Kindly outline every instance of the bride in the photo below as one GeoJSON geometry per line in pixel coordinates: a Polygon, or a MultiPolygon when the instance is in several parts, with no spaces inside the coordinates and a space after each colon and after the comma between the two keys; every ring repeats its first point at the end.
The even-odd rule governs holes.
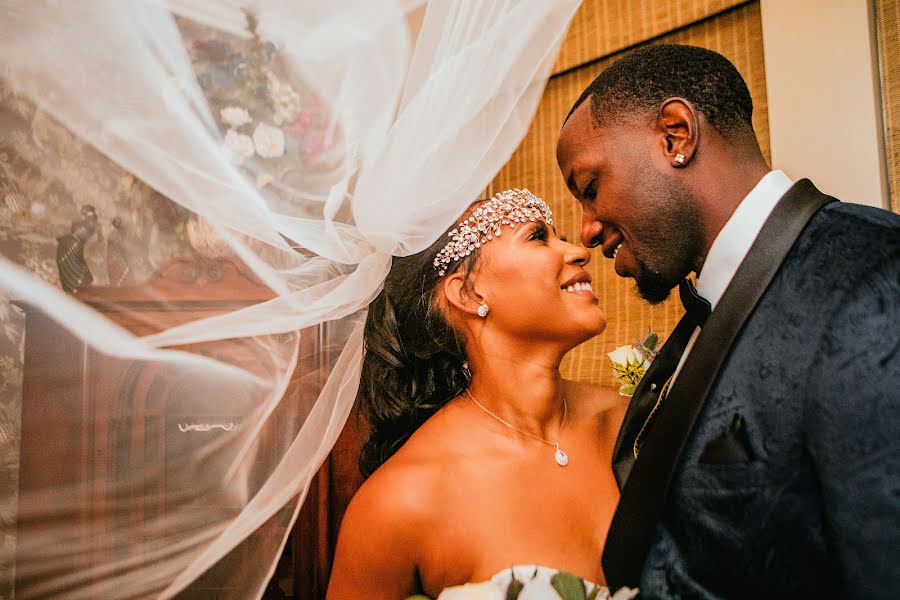
{"type": "Polygon", "coordinates": [[[560,363],[569,350],[603,331],[606,321],[586,270],[589,252],[557,235],[549,206],[526,190],[509,190],[469,208],[455,228],[424,251],[394,261],[382,291],[370,307],[365,327],[365,356],[358,399],[372,430],[360,456],[360,468],[368,477],[347,510],[339,537],[328,598],[399,598],[420,592],[436,598],[444,588],[488,579],[516,565],[546,565],[598,583],[604,582],[599,556],[619,494],[608,464],[626,404],[617,393],[561,378],[560,363]]]}

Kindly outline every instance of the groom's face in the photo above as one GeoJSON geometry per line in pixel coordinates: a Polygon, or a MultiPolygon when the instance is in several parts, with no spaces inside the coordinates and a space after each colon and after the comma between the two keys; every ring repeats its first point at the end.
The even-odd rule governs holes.
{"type": "Polygon", "coordinates": [[[558,164],[569,189],[582,208],[582,243],[588,247],[600,247],[604,256],[613,260],[617,275],[635,279],[639,294],[651,303],[661,302],[691,270],[699,251],[697,230],[700,225],[695,199],[683,182],[672,175],[672,168],[664,152],[665,141],[660,139],[651,118],[634,117],[619,123],[597,126],[592,118],[589,100],[582,103],[571,116],[561,131],[557,149],[558,164]]]}

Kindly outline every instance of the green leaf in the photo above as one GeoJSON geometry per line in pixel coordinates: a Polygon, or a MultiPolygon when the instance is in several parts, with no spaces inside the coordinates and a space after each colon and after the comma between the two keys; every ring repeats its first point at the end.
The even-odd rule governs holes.
{"type": "Polygon", "coordinates": [[[431,600],[430,598],[424,595],[420,594],[410,596],[405,599],[408,600],[431,600]]]}
{"type": "Polygon", "coordinates": [[[624,395],[631,396],[633,395],[636,389],[637,385],[635,384],[631,384],[629,385],[625,385],[620,387],[619,392],[620,395],[624,395]]]}
{"type": "Polygon", "coordinates": [[[586,600],[584,584],[581,579],[569,573],[563,572],[559,572],[552,576],[550,581],[551,585],[559,595],[562,600],[586,600]]]}
{"type": "Polygon", "coordinates": [[[507,589],[505,596],[506,600],[516,600],[524,587],[524,584],[515,578],[514,574],[507,589]]]}

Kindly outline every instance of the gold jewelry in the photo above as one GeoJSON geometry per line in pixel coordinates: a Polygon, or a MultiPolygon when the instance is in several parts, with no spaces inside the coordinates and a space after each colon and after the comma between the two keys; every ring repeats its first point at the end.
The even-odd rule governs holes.
{"type": "Polygon", "coordinates": [[[482,405],[467,388],[466,392],[476,405],[484,412],[509,428],[521,434],[555,448],[555,460],[557,464],[563,467],[567,465],[569,461],[568,454],[562,450],[559,445],[559,438],[565,423],[567,412],[567,402],[563,395],[563,414],[558,433],[556,442],[551,442],[520,429],[514,426],[489,410],[482,405]]]}
{"type": "Polygon", "coordinates": [[[645,430],[659,407],[668,390],[674,376],[674,372],[664,384],[654,406],[644,422],[635,439],[633,446],[633,454],[635,459],[637,459],[641,440],[645,432],[645,430]]]}

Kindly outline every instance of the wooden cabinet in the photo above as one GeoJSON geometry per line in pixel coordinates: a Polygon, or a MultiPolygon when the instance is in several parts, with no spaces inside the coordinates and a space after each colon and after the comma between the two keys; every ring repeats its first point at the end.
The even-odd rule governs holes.
{"type": "MultiPolygon", "coordinates": [[[[109,491],[104,488],[108,473],[167,460],[167,442],[187,423],[205,416],[175,413],[147,400],[149,391],[162,382],[151,366],[100,354],[36,311],[25,305],[26,331],[21,430],[20,496],[44,487],[70,483],[74,492],[77,517],[86,529],[102,510],[109,491]],[[76,470],[64,468],[57,459],[61,455],[78,457],[76,470]],[[130,405],[126,414],[115,414],[124,397],[130,405]],[[47,443],[67,443],[67,447],[46,451],[47,443]],[[86,428],[93,428],[93,436],[71,435],[86,428]]],[[[271,293],[241,264],[230,259],[204,260],[177,259],[167,265],[145,284],[129,287],[90,287],[77,291],[80,300],[137,335],[146,335],[177,325],[270,299],[271,293]]],[[[362,480],[356,465],[360,439],[358,418],[353,413],[336,446],[313,481],[266,597],[324,598],[340,520],[349,501],[362,480]]],[[[328,325],[322,325],[301,334],[301,361],[286,392],[286,402],[300,394],[301,377],[318,374],[317,385],[323,383],[333,357],[322,351],[327,347],[328,325]]],[[[183,349],[220,358],[242,365],[265,359],[257,346],[232,339],[226,343],[194,344],[183,349]]],[[[146,512],[165,509],[144,504],[136,508],[130,518],[141,519],[146,512]]],[[[219,435],[232,424],[225,422],[201,435],[219,435]]],[[[27,544],[32,528],[19,528],[20,543],[27,544]]],[[[289,333],[283,342],[293,341],[289,333]]]]}

